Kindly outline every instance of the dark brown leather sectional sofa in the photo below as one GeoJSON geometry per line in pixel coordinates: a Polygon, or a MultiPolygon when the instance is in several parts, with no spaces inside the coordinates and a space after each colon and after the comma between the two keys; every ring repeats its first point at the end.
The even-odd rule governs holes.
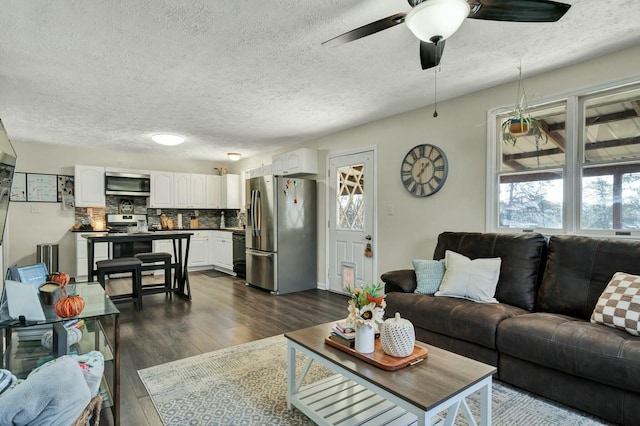
{"type": "Polygon", "coordinates": [[[620,424],[635,425],[640,424],[640,338],[623,331],[590,322],[590,317],[599,297],[616,271],[640,275],[640,242],[572,236],[552,236],[548,239],[536,232],[516,235],[481,233],[446,232],[439,236],[433,259],[443,259],[448,249],[473,259],[499,257],[503,260],[495,296],[500,304],[485,304],[457,298],[439,297],[414,293],[417,284],[414,269],[391,271],[380,276],[386,287],[387,315],[392,316],[398,312],[413,323],[419,340],[498,367],[497,379],[620,424]]]}

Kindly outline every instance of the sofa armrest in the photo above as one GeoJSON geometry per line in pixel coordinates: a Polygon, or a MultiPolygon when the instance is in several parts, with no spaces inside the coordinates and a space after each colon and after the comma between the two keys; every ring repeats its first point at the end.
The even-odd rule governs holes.
{"type": "Polygon", "coordinates": [[[415,291],[417,284],[415,270],[411,269],[406,269],[402,270],[396,270],[387,272],[381,275],[381,279],[385,284],[385,293],[394,292],[398,292],[411,293],[415,291]]]}

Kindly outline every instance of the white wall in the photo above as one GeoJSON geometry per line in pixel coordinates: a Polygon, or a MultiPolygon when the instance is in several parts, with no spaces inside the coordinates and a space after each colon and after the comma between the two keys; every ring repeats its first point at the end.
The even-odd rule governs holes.
{"type": "MultiPolygon", "coordinates": [[[[391,269],[411,267],[411,259],[415,257],[431,258],[438,233],[448,230],[485,231],[486,114],[488,109],[513,103],[517,83],[510,83],[441,103],[438,107],[440,117],[433,119],[431,106],[341,132],[300,145],[319,150],[318,200],[319,210],[319,224],[326,224],[326,153],[350,151],[357,148],[376,146],[378,151],[378,210],[377,251],[374,255],[379,274],[391,269]],[[414,198],[404,190],[399,178],[400,162],[408,150],[420,143],[436,144],[444,150],[449,160],[449,176],[442,190],[432,197],[414,198]],[[386,215],[386,205],[394,205],[394,216],[386,215]]],[[[73,164],[102,165],[127,168],[212,173],[215,166],[226,166],[237,172],[270,163],[272,153],[251,157],[232,164],[217,165],[207,161],[183,161],[176,166],[174,159],[145,155],[37,144],[22,143],[15,146],[18,156],[17,171],[59,174],[73,174],[73,164]]],[[[12,202],[9,208],[9,262],[32,263],[35,259],[35,248],[38,243],[60,243],[60,269],[74,271],[74,247],[70,229],[73,223],[73,213],[62,211],[60,203],[22,203],[12,202]],[[39,208],[40,213],[31,213],[32,206],[39,208]]],[[[640,67],[640,45],[622,51],[526,79],[525,86],[533,98],[545,97],[638,74],[640,67]]],[[[319,232],[318,282],[326,283],[325,230],[321,225],[319,232]]],[[[439,79],[446,79],[446,74],[440,74],[439,79]]]]}
{"type": "MultiPolygon", "coordinates": [[[[411,258],[431,258],[439,233],[445,231],[485,231],[486,115],[488,109],[513,104],[517,86],[514,82],[444,102],[438,105],[439,116],[433,119],[431,106],[368,124],[300,145],[320,150],[318,199],[319,207],[319,224],[326,224],[326,154],[353,150],[354,148],[378,146],[378,191],[377,208],[378,222],[376,259],[379,274],[391,269],[411,268],[411,258]],[[424,142],[436,145],[445,150],[449,163],[449,175],[444,187],[432,197],[417,198],[410,195],[402,187],[399,170],[402,159],[409,149],[424,142]],[[391,216],[386,214],[386,205],[393,205],[396,214],[391,216]]],[[[631,48],[527,79],[524,85],[533,100],[635,75],[640,79],[640,46],[631,48]]],[[[320,226],[319,237],[318,282],[326,283],[325,240],[325,229],[320,226]]],[[[271,162],[272,153],[241,160],[235,167],[235,171],[250,169],[271,162]]],[[[445,79],[447,75],[441,74],[438,79],[445,79]]]]}
{"type": "MultiPolygon", "coordinates": [[[[85,148],[81,149],[37,143],[13,143],[18,156],[16,171],[25,172],[50,174],[73,175],[75,164],[93,165],[150,170],[175,171],[187,171],[193,173],[214,173],[214,168],[222,166],[209,161],[183,160],[176,162],[175,158],[85,148]]],[[[64,211],[59,203],[10,202],[8,219],[8,234],[3,248],[8,251],[9,264],[25,265],[36,262],[36,244],[49,243],[59,244],[59,270],[71,272],[75,271],[75,242],[73,234],[69,232],[74,223],[74,211],[64,211]]]]}

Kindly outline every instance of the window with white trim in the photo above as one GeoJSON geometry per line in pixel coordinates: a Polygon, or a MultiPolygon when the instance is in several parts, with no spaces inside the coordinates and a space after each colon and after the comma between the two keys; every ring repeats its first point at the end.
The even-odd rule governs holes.
{"type": "Polygon", "coordinates": [[[502,134],[506,131],[504,124],[511,115],[500,111],[490,113],[489,146],[490,157],[488,185],[488,225],[492,231],[505,232],[532,230],[544,233],[572,233],[640,236],[640,83],[591,92],[579,93],[532,107],[529,112],[538,120],[540,133],[529,132],[507,141],[502,134]]]}

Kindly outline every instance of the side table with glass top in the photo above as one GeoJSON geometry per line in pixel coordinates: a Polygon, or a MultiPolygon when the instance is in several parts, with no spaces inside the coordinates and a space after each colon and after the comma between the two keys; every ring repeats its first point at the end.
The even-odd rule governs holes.
{"type": "Polygon", "coordinates": [[[52,305],[42,305],[45,316],[45,321],[21,323],[10,319],[7,306],[0,307],[0,329],[4,329],[4,338],[0,340],[0,367],[10,370],[19,378],[24,378],[35,368],[53,358],[66,353],[67,345],[63,344],[64,349],[56,351],[56,342],[66,342],[66,330],[62,323],[71,319],[84,320],[82,339],[69,347],[69,353],[83,354],[93,350],[98,350],[103,354],[105,362],[104,373],[100,387],[100,392],[103,397],[103,408],[110,408],[114,425],[119,425],[119,397],[120,391],[119,372],[120,368],[119,349],[119,312],[100,284],[92,282],[68,284],[65,288],[70,295],[79,295],[85,300],[85,306],[80,315],[69,319],[63,319],[56,315],[52,305]],[[52,329],[54,334],[54,342],[52,351],[41,346],[39,337],[47,329],[52,329]]]}

